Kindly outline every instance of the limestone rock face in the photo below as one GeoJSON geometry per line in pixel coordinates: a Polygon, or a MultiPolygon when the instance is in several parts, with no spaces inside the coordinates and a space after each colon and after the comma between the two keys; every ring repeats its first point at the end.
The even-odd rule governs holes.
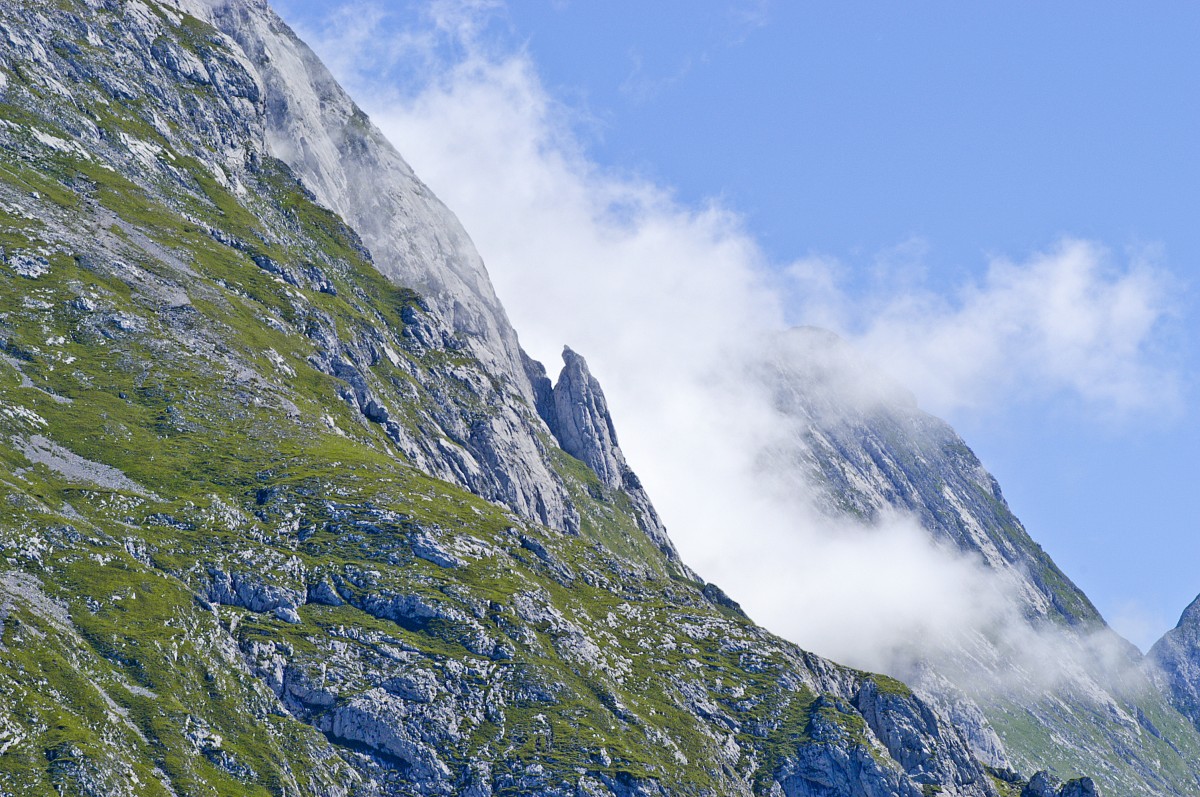
{"type": "Polygon", "coordinates": [[[240,0],[176,0],[180,8],[210,23],[230,39],[239,62],[261,91],[256,147],[287,164],[319,202],[337,213],[358,233],[375,266],[393,281],[420,293],[424,315],[412,334],[427,345],[460,348],[483,364],[489,379],[470,386],[482,396],[512,393],[516,401],[502,397],[489,401],[491,419],[458,420],[455,409],[444,406],[451,445],[429,446],[411,438],[399,424],[388,424],[388,409],[367,386],[361,367],[364,357],[346,340],[329,349],[327,370],[350,383],[357,403],[368,419],[385,424],[395,441],[436,476],[456,482],[489,499],[506,504],[524,517],[567,531],[577,530],[579,517],[538,440],[541,427],[537,414],[526,409],[534,399],[517,336],[497,298],[482,260],[458,220],[415,175],[407,163],[339,85],[317,57],[264,2],[240,0]]]}
{"type": "Polygon", "coordinates": [[[907,691],[881,687],[879,679],[866,681],[855,697],[854,703],[868,724],[892,755],[917,781],[932,784],[946,784],[957,790],[980,788],[988,779],[984,769],[967,753],[966,745],[947,743],[937,717],[928,705],[908,699],[907,691]]]}
{"type": "Polygon", "coordinates": [[[493,373],[505,375],[514,389],[528,395],[517,336],[495,294],[482,260],[458,220],[417,177],[409,165],[341,87],[308,46],[301,42],[264,0],[174,0],[177,6],[212,24],[236,43],[243,65],[263,88],[261,117],[264,149],[287,164],[322,204],[339,214],[362,238],[379,269],[394,280],[421,293],[433,311],[493,373]]]}
{"type": "Polygon", "coordinates": [[[615,487],[623,484],[629,469],[618,445],[616,433],[600,383],[591,375],[585,359],[567,347],[563,352],[564,366],[553,389],[553,410],[548,415],[548,424],[563,450],[580,460],[590,467],[603,482],[615,487]]]}
{"type": "Polygon", "coordinates": [[[1149,658],[1161,669],[1174,705],[1200,730],[1200,596],[1183,613],[1177,625],[1155,644],[1149,653],[1149,658]]]}
{"type": "Polygon", "coordinates": [[[588,466],[604,484],[627,493],[630,498],[643,531],[667,554],[674,559],[678,557],[663,525],[636,475],[627,463],[618,443],[616,431],[601,385],[592,375],[584,358],[566,346],[563,352],[564,366],[553,386],[538,363],[526,364],[533,386],[537,408],[561,448],[588,466]]]}

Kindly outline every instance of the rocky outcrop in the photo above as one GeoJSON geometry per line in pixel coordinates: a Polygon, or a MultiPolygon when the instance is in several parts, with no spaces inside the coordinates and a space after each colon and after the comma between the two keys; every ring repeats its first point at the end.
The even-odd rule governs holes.
{"type": "Polygon", "coordinates": [[[563,352],[564,366],[552,391],[550,402],[542,402],[543,417],[563,450],[580,460],[595,472],[602,482],[614,487],[623,486],[627,480],[634,479],[619,447],[615,430],[605,397],[598,381],[592,376],[584,359],[566,346],[563,352]]]}
{"type": "Polygon", "coordinates": [[[1021,797],[1098,797],[1099,793],[1091,778],[1078,778],[1062,783],[1047,772],[1043,771],[1035,774],[1023,788],[1021,792],[1021,797]]]}
{"type": "Polygon", "coordinates": [[[911,691],[901,685],[882,679],[865,680],[854,699],[854,704],[876,736],[905,771],[918,783],[937,784],[949,791],[968,792],[974,790],[986,791],[991,785],[985,769],[970,752],[970,748],[956,730],[944,728],[930,706],[914,697],[911,691]]]}
{"type": "Polygon", "coordinates": [[[533,388],[536,408],[561,448],[589,467],[604,485],[624,491],[631,499],[639,525],[663,552],[673,559],[678,559],[677,553],[637,476],[627,463],[618,443],[615,427],[600,383],[592,375],[584,358],[568,347],[564,347],[563,355],[564,365],[555,384],[550,382],[541,364],[526,358],[525,368],[533,388]]]}
{"type": "Polygon", "coordinates": [[[1148,655],[1149,659],[1160,669],[1166,683],[1166,688],[1173,704],[1182,713],[1200,730],[1200,596],[1183,613],[1177,625],[1153,646],[1148,655]]]}

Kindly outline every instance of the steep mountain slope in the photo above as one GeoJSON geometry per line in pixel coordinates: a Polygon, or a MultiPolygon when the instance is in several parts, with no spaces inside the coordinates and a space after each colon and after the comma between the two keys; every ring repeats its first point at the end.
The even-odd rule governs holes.
{"type": "Polygon", "coordinates": [[[948,424],[919,410],[913,398],[857,355],[850,345],[825,330],[801,327],[782,336],[765,367],[763,377],[772,387],[777,409],[795,420],[788,443],[806,482],[823,487],[822,504],[827,512],[876,520],[884,510],[902,510],[914,515],[936,540],[963,552],[977,554],[991,571],[1001,573],[1017,587],[1022,613],[1032,620],[1048,620],[1086,628],[1101,628],[1103,621],[1092,604],[1031,538],[1005,502],[1000,486],[948,424]]]}
{"type": "Polygon", "coordinates": [[[1166,687],[1176,708],[1200,731],[1200,596],[1184,612],[1176,627],[1167,633],[1149,652],[1148,657],[1158,665],[1166,681],[1166,687]]]}
{"type": "MultiPolygon", "coordinates": [[[[777,341],[755,376],[770,386],[783,426],[772,463],[789,462],[796,490],[817,487],[816,503],[825,513],[873,521],[886,511],[910,512],[937,542],[978,561],[982,578],[993,578],[1013,608],[943,650],[926,646],[895,662],[893,673],[910,682],[967,733],[977,754],[994,766],[1048,764],[1065,776],[1088,772],[1115,794],[1200,795],[1200,735],[1167,701],[1152,670],[1134,647],[1109,630],[1091,603],[1030,537],[1008,507],[996,481],[949,425],[920,411],[911,396],[891,383],[836,336],[817,329],[796,329],[777,341]]],[[[1187,683],[1186,656],[1175,653],[1177,681],[1187,683]]],[[[1188,632],[1182,631],[1162,650],[1180,651],[1188,632]]]]}
{"type": "MultiPolygon", "coordinates": [[[[188,0],[179,4],[233,38],[245,57],[244,66],[262,86],[265,98],[262,135],[266,151],[288,164],[322,204],[340,214],[362,237],[378,269],[400,284],[420,292],[428,311],[495,377],[527,400],[533,397],[516,336],[496,298],[480,258],[456,219],[415,176],[410,168],[342,90],[316,57],[262,1],[188,0]]],[[[508,504],[524,516],[563,529],[577,522],[568,498],[536,452],[538,428],[500,406],[501,420],[492,427],[476,429],[467,456],[438,472],[441,477],[455,480],[477,493],[508,504]]],[[[407,442],[406,452],[414,456],[415,443],[407,442]]]]}
{"type": "Polygon", "coordinates": [[[140,0],[57,0],[46,5],[0,0],[0,587],[0,794],[135,795],[731,794],[959,796],[1013,794],[1019,779],[987,772],[959,733],[900,682],[834,665],[769,635],[680,563],[621,451],[599,386],[571,351],[556,385],[521,353],[465,235],[283,25],[260,3],[185,4],[185,11],[140,0]]]}

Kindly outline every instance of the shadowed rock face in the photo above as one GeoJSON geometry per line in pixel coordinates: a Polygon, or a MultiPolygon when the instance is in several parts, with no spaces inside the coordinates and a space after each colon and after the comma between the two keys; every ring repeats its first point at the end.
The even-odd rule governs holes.
{"type": "Polygon", "coordinates": [[[1149,653],[1149,658],[1158,665],[1164,675],[1173,704],[1200,730],[1200,596],[1183,613],[1178,624],[1153,646],[1149,653]]]}

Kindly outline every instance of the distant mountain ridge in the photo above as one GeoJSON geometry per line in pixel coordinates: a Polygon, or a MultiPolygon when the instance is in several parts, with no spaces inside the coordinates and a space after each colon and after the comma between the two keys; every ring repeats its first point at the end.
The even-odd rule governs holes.
{"type": "Polygon", "coordinates": [[[1200,596],[1182,614],[1178,624],[1153,646],[1148,655],[1160,668],[1167,683],[1167,689],[1176,708],[1190,720],[1200,732],[1200,596]]]}
{"type": "Polygon", "coordinates": [[[832,516],[874,521],[884,512],[900,510],[916,518],[933,541],[969,556],[1011,593],[1013,616],[994,629],[981,628],[944,651],[928,646],[894,671],[959,725],[982,760],[996,767],[1050,765],[1063,774],[1087,772],[1114,794],[1200,794],[1200,737],[1175,707],[1194,705],[1196,652],[1189,636],[1200,622],[1185,623],[1147,659],[1109,628],[1090,601],[1032,539],[1004,501],[999,485],[962,439],[946,423],[921,411],[911,396],[835,335],[821,329],[801,328],[786,333],[765,355],[754,377],[768,386],[783,420],[770,460],[779,472],[790,472],[779,463],[790,463],[797,489],[817,487],[819,508],[832,516]],[[1162,690],[1155,661],[1175,672],[1173,698],[1162,690]]]}
{"type": "Polygon", "coordinates": [[[1007,505],[998,483],[948,424],[919,410],[910,394],[884,377],[834,333],[810,327],[791,330],[782,337],[764,367],[763,379],[772,386],[777,408],[786,416],[804,420],[789,438],[812,482],[824,486],[827,511],[874,520],[885,510],[900,510],[914,515],[933,538],[962,551],[978,554],[990,569],[1002,572],[1021,585],[1022,611],[1032,619],[1048,619],[1089,628],[1102,627],[1103,621],[1091,602],[1029,535],[1007,505]]]}

